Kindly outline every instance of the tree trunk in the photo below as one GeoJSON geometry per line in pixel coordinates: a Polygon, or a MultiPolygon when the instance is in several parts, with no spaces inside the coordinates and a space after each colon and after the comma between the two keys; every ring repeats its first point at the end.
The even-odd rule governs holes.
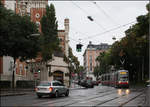
{"type": "Polygon", "coordinates": [[[16,88],[15,87],[14,85],[15,81],[15,66],[16,58],[14,58],[14,64],[13,68],[12,81],[12,89],[16,88]]]}

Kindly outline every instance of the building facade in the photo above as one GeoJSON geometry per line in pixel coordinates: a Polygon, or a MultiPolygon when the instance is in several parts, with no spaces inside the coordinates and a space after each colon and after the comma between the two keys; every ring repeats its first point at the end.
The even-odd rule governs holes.
{"type": "Polygon", "coordinates": [[[47,64],[47,66],[48,70],[47,70],[49,75],[48,76],[48,80],[58,80],[62,82],[67,86],[69,86],[69,71],[68,66],[69,66],[64,60],[64,54],[67,58],[68,57],[69,51],[69,43],[68,45],[69,39],[68,41],[69,33],[69,20],[67,17],[64,21],[64,23],[65,29],[61,30],[58,30],[58,37],[60,41],[60,46],[62,50],[63,53],[54,53],[53,55],[53,59],[52,61],[48,61],[47,64]]]}
{"type": "MultiPolygon", "coordinates": [[[[41,58],[40,55],[35,59],[29,60],[25,62],[20,62],[18,58],[16,61],[15,66],[15,84],[17,80],[34,80],[39,81],[54,80],[58,80],[62,81],[65,85],[69,86],[69,73],[68,64],[63,60],[64,54],[67,58],[68,57],[69,43],[68,45],[69,39],[68,41],[69,31],[69,19],[65,18],[64,23],[65,29],[61,30],[58,30],[58,37],[60,40],[60,46],[62,49],[63,53],[60,55],[53,54],[53,56],[52,60],[48,61],[47,63],[41,62],[41,58]],[[35,73],[39,70],[41,71],[37,73],[35,73]]],[[[39,32],[41,32],[41,26],[40,21],[43,15],[45,14],[46,10],[46,5],[48,5],[48,0],[14,0],[10,1],[6,0],[3,0],[4,5],[8,8],[12,10],[18,14],[22,15],[21,16],[25,15],[29,15],[31,17],[31,21],[35,22],[38,26],[39,32]],[[12,2],[12,4],[11,5],[8,3],[12,2]]],[[[8,74],[3,72],[9,72],[9,74],[7,80],[12,80],[12,72],[11,72],[4,70],[4,64],[5,60],[2,56],[2,58],[0,58],[0,73],[3,74],[1,77],[5,78],[4,74],[8,74]]],[[[5,62],[10,62],[13,58],[10,57],[10,59],[5,62]]],[[[6,67],[9,68],[10,64],[6,67]]]]}
{"type": "Polygon", "coordinates": [[[31,17],[31,21],[35,22],[38,26],[39,32],[41,32],[41,26],[40,21],[42,17],[45,13],[46,11],[46,7],[48,4],[48,0],[16,0],[16,4],[15,8],[16,6],[15,11],[16,13],[21,15],[21,16],[25,15],[29,15],[31,17]]]}
{"type": "Polygon", "coordinates": [[[106,44],[108,43],[102,43],[98,45],[91,44],[93,43],[90,41],[83,55],[84,59],[84,68],[86,73],[86,77],[92,77],[93,80],[97,80],[96,79],[93,74],[94,70],[94,67],[95,69],[96,65],[100,64],[96,61],[96,59],[100,54],[100,53],[105,51],[109,49],[111,46],[111,45],[106,44]]]}

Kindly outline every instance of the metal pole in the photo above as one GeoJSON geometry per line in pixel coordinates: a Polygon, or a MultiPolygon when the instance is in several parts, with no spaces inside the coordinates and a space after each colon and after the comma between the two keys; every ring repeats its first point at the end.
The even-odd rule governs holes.
{"type": "Polygon", "coordinates": [[[144,57],[142,55],[142,82],[144,78],[144,57]]]}

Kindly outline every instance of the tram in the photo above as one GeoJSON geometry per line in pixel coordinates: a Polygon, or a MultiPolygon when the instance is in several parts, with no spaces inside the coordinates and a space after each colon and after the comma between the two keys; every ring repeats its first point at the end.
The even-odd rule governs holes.
{"type": "Polygon", "coordinates": [[[113,87],[120,88],[124,87],[129,88],[129,75],[128,70],[117,70],[117,71],[109,73],[103,74],[101,76],[101,81],[102,85],[112,86],[113,87]]]}

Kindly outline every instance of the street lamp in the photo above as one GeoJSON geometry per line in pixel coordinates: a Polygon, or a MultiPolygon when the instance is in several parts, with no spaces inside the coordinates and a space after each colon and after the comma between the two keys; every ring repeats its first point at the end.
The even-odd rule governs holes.
{"type": "Polygon", "coordinates": [[[115,35],[112,39],[115,41],[116,39],[115,35]]]}
{"type": "Polygon", "coordinates": [[[87,16],[87,17],[90,21],[94,21],[94,20],[91,16],[87,16]]]}

